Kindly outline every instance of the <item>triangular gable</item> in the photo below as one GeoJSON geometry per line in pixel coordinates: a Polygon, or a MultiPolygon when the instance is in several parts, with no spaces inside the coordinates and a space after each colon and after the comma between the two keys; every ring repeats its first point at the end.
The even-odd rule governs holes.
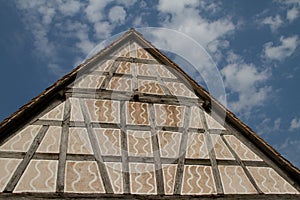
{"type": "Polygon", "coordinates": [[[61,194],[67,195],[78,194],[89,197],[125,197],[121,194],[133,195],[194,196],[219,195],[230,198],[246,195],[250,197],[269,195],[299,195],[299,171],[290,165],[286,166],[283,158],[272,154],[273,150],[232,115],[229,111],[224,125],[221,124],[209,114],[208,110],[203,108],[208,99],[219,105],[204,89],[199,86],[179,68],[132,29],[120,39],[87,61],[1,124],[0,134],[3,138],[0,147],[0,197],[20,193],[56,195],[61,194]],[[29,119],[21,120],[22,115],[26,115],[29,119]],[[16,123],[15,128],[10,124],[16,123]]]}

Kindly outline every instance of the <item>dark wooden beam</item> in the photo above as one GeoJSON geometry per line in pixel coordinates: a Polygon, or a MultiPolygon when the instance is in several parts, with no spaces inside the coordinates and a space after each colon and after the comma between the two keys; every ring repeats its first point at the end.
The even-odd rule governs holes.
{"type": "Polygon", "coordinates": [[[160,150],[159,145],[156,128],[155,129],[156,123],[156,119],[153,105],[151,102],[149,105],[149,120],[151,129],[151,133],[152,147],[154,163],[155,167],[157,187],[157,194],[161,195],[164,194],[165,194],[164,187],[164,181],[162,168],[162,164],[160,154],[160,150]]]}
{"type": "Polygon", "coordinates": [[[49,127],[50,126],[42,126],[42,127],[37,135],[33,141],[29,149],[24,157],[24,158],[18,166],[16,170],[10,180],[6,186],[6,187],[4,190],[4,192],[11,192],[13,191],[24,172],[29,163],[37,149],[38,149],[39,145],[44,137],[49,127]]]}
{"type": "Polygon", "coordinates": [[[208,130],[208,125],[206,120],[204,111],[201,108],[200,112],[201,120],[203,123],[203,124],[205,131],[205,138],[209,154],[209,156],[212,168],[213,175],[214,181],[216,185],[217,194],[224,194],[222,183],[219,170],[218,167],[215,153],[213,145],[211,138],[210,133],[208,130]]]}
{"type": "Polygon", "coordinates": [[[128,149],[127,144],[127,137],[126,118],[126,103],[125,101],[121,101],[120,104],[120,120],[121,138],[121,143],[122,161],[122,165],[123,183],[123,191],[125,194],[129,194],[130,192],[130,186],[129,167],[128,149]]]}
{"type": "Polygon", "coordinates": [[[182,182],[184,169],[184,165],[186,153],[188,136],[188,129],[191,117],[191,109],[188,105],[185,109],[184,120],[183,126],[184,130],[183,129],[181,141],[179,149],[179,156],[177,165],[177,169],[175,177],[174,195],[180,195],[181,193],[182,182]]]}
{"type": "Polygon", "coordinates": [[[103,158],[102,158],[100,149],[99,145],[95,136],[95,133],[91,124],[91,122],[86,105],[82,99],[80,99],[80,104],[82,111],[88,134],[89,140],[90,140],[94,155],[95,159],[97,163],[98,167],[105,190],[108,193],[114,193],[113,190],[108,174],[107,169],[104,162],[103,158]]]}
{"type": "Polygon", "coordinates": [[[237,154],[233,149],[228,143],[226,139],[225,139],[223,135],[221,135],[221,137],[223,141],[230,151],[231,153],[234,157],[238,164],[238,165],[242,167],[247,177],[250,181],[251,183],[260,195],[261,194],[263,193],[256,183],[254,179],[247,168],[246,167],[242,160],[241,160],[237,154]]]}
{"type": "Polygon", "coordinates": [[[68,143],[69,131],[69,125],[71,109],[71,104],[69,99],[66,99],[65,102],[64,114],[63,116],[62,129],[60,141],[59,157],[58,162],[57,182],[56,187],[56,191],[60,193],[64,193],[65,175],[66,159],[68,143]]]}

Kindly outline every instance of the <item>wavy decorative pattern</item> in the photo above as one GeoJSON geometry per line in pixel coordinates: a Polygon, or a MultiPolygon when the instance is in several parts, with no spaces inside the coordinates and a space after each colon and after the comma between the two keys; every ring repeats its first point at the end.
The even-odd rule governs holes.
{"type": "Polygon", "coordinates": [[[138,80],[138,91],[142,93],[156,94],[163,95],[164,93],[164,92],[161,86],[157,81],[151,80],[138,80]]]}
{"type": "Polygon", "coordinates": [[[153,77],[156,76],[157,69],[157,65],[149,64],[137,63],[138,75],[143,76],[149,76],[153,77]]]}
{"type": "Polygon", "coordinates": [[[191,109],[191,116],[190,125],[188,125],[192,128],[194,128],[203,129],[203,125],[201,119],[200,112],[201,114],[200,108],[196,106],[192,106],[191,109]]]}
{"type": "MultiPolygon", "coordinates": [[[[235,160],[233,156],[226,145],[221,138],[220,135],[216,134],[210,134],[212,140],[212,144],[216,155],[217,160],[218,159],[235,160]]],[[[210,152],[210,149],[209,150],[210,152]]]]}
{"type": "Polygon", "coordinates": [[[69,98],[71,106],[70,122],[71,121],[78,121],[83,122],[84,120],[82,112],[80,105],[79,100],[78,98],[69,98]]]}
{"type": "Polygon", "coordinates": [[[112,60],[108,60],[98,65],[94,70],[97,71],[106,72],[110,71],[111,68],[113,63],[115,62],[112,60]]]}
{"type": "Polygon", "coordinates": [[[177,96],[193,98],[198,98],[195,94],[195,93],[188,89],[183,83],[173,82],[164,82],[172,94],[172,95],[177,96]]]}
{"type": "Polygon", "coordinates": [[[129,156],[148,157],[153,156],[152,146],[151,137],[151,132],[149,131],[132,131],[128,130],[127,132],[128,154],[129,156]]]}
{"type": "Polygon", "coordinates": [[[175,177],[177,169],[177,165],[175,164],[162,164],[163,177],[164,181],[164,186],[165,194],[168,195],[172,195],[174,190],[175,181],[175,177]]]}
{"type": "Polygon", "coordinates": [[[179,106],[163,104],[155,104],[154,107],[155,108],[156,124],[159,126],[163,126],[182,127],[183,125],[185,108],[184,106],[179,106]]]}
{"type": "Polygon", "coordinates": [[[29,125],[24,129],[19,132],[16,133],[15,136],[10,139],[2,145],[0,147],[0,151],[6,151],[23,152],[27,152],[31,144],[38,133],[42,126],[38,125],[29,125]]]}
{"type": "Polygon", "coordinates": [[[114,123],[119,123],[120,121],[120,103],[119,101],[101,100],[86,99],[85,101],[91,121],[94,122],[114,123]]]}
{"type": "Polygon", "coordinates": [[[58,161],[54,160],[31,160],[29,164],[18,183],[14,191],[15,193],[28,192],[55,192],[56,188],[56,178],[58,165],[58,161]]]}
{"type": "Polygon", "coordinates": [[[211,194],[216,194],[216,190],[211,168],[210,166],[190,165],[185,165],[184,168],[183,181],[181,190],[181,194],[184,195],[192,195],[211,194]]]}
{"type": "Polygon", "coordinates": [[[74,83],[74,84],[73,88],[77,88],[94,89],[99,89],[105,78],[105,76],[93,75],[86,75],[74,83]]]}
{"type": "Polygon", "coordinates": [[[114,162],[106,162],[105,164],[107,169],[111,184],[112,184],[113,190],[115,194],[122,194],[123,192],[123,180],[122,167],[122,163],[114,162]]]}
{"type": "Polygon", "coordinates": [[[206,121],[209,129],[225,130],[226,130],[224,127],[213,118],[205,112],[204,111],[206,121]]]}
{"type": "Polygon", "coordinates": [[[186,154],[186,158],[195,159],[208,159],[209,157],[206,143],[204,134],[200,133],[189,133],[188,136],[188,140],[186,154]]]}
{"type": "Polygon", "coordinates": [[[165,66],[161,65],[157,65],[157,74],[161,77],[168,78],[177,79],[176,76],[173,75],[165,66]]]}
{"type": "Polygon", "coordinates": [[[67,161],[66,164],[66,169],[65,188],[65,192],[86,193],[105,193],[105,189],[104,189],[100,173],[97,166],[96,161],[67,161]]]}
{"type": "Polygon", "coordinates": [[[59,153],[60,144],[60,140],[61,136],[62,127],[54,126],[50,126],[43,139],[37,150],[37,152],[42,153],[59,153]]]}
{"type": "Polygon", "coordinates": [[[63,120],[64,107],[65,103],[64,102],[60,104],[48,112],[39,119],[46,120],[63,120]]]}
{"type": "Polygon", "coordinates": [[[128,78],[116,77],[112,77],[106,89],[108,90],[125,91],[132,91],[132,80],[128,78]]]}
{"type": "Polygon", "coordinates": [[[0,192],[3,192],[8,182],[14,173],[17,167],[21,161],[21,159],[5,158],[0,158],[0,192]]]}
{"type": "Polygon", "coordinates": [[[270,194],[281,194],[285,193],[290,194],[299,194],[299,192],[290,184],[285,180],[273,169],[269,167],[247,167],[247,168],[251,174],[259,188],[261,189],[263,193],[270,194]]]}
{"type": "Polygon", "coordinates": [[[74,154],[93,154],[93,153],[90,141],[88,135],[87,130],[84,128],[69,128],[69,136],[67,153],[74,154]]]}
{"type": "Polygon", "coordinates": [[[120,62],[120,63],[116,71],[116,73],[123,74],[130,74],[132,73],[131,70],[132,72],[131,67],[131,63],[129,62],[120,62]]]}
{"type": "Polygon", "coordinates": [[[235,151],[237,153],[241,160],[249,160],[258,161],[262,161],[262,159],[258,156],[245,145],[238,139],[235,136],[231,135],[224,135],[225,138],[229,144],[235,151]]]}
{"type": "Polygon", "coordinates": [[[126,44],[121,48],[117,51],[116,56],[119,57],[130,57],[131,55],[131,53],[130,44],[128,43],[126,44]]]}
{"type": "Polygon", "coordinates": [[[158,133],[158,137],[160,152],[161,157],[176,158],[180,157],[179,156],[179,150],[181,139],[181,133],[175,132],[159,131],[158,133]]]}
{"type": "Polygon", "coordinates": [[[126,120],[127,124],[144,125],[149,125],[148,105],[147,103],[129,102],[127,102],[126,105],[126,120]]]}
{"type": "Polygon", "coordinates": [[[94,130],[99,146],[100,146],[101,154],[105,156],[113,155],[114,156],[121,156],[121,134],[120,129],[109,129],[95,128],[94,130]]]}
{"type": "Polygon", "coordinates": [[[149,54],[146,50],[136,43],[133,43],[132,45],[133,49],[131,50],[136,51],[136,58],[145,59],[151,60],[155,60],[150,53],[149,54]]]}
{"type": "Polygon", "coordinates": [[[129,164],[130,176],[130,181],[131,193],[134,194],[157,194],[156,177],[154,164],[138,163],[131,163],[129,164]]]}
{"type": "Polygon", "coordinates": [[[257,192],[247,177],[241,166],[230,166],[220,165],[218,166],[221,178],[224,191],[225,194],[246,194],[257,193],[257,192]]]}

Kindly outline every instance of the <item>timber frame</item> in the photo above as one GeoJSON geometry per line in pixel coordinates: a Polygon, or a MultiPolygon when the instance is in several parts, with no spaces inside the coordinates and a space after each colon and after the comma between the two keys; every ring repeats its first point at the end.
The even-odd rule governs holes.
{"type": "MultiPolygon", "coordinates": [[[[239,164],[246,170],[246,166],[263,166],[268,165],[273,167],[282,176],[286,179],[299,191],[300,189],[300,171],[261,138],[249,127],[240,120],[213,97],[202,87],[188,75],[175,63],[168,58],[151,44],[142,37],[143,36],[132,28],[120,38],[66,75],[18,110],[9,117],[0,123],[0,145],[4,142],[15,132],[28,123],[38,125],[43,125],[38,136],[28,152],[24,155],[24,159],[19,167],[20,172],[24,171],[30,159],[33,158],[39,159],[39,153],[34,153],[37,147],[33,145],[38,144],[42,139],[49,126],[54,124],[63,126],[63,133],[67,132],[69,127],[75,126],[70,121],[70,104],[67,99],[72,95],[72,90],[68,87],[75,80],[77,75],[83,71],[87,70],[104,58],[108,59],[110,54],[128,41],[132,40],[136,41],[160,62],[160,63],[170,67],[176,73],[184,79],[188,81],[193,90],[203,99],[201,100],[182,99],[188,104],[202,106],[208,114],[212,112],[212,104],[217,115],[222,112],[226,112],[225,125],[226,131],[222,132],[221,137],[225,143],[226,141],[223,136],[230,132],[234,134],[241,134],[245,141],[247,140],[256,145],[252,147],[262,152],[260,156],[266,157],[265,162],[255,161],[241,161],[231,148],[230,149],[239,164]],[[41,116],[45,113],[44,109],[48,107],[51,108],[66,100],[66,109],[64,115],[63,122],[58,121],[36,120],[41,116]],[[36,116],[32,117],[34,113],[36,116]]],[[[194,199],[198,198],[207,199],[213,198],[218,199],[299,199],[300,195],[284,194],[262,194],[262,193],[250,195],[243,194],[234,195],[224,194],[220,181],[217,164],[224,163],[228,165],[237,163],[231,161],[221,160],[217,160],[213,152],[210,152],[210,160],[192,160],[184,159],[184,154],[174,163],[178,165],[178,172],[176,176],[175,191],[173,196],[162,196],[163,191],[157,190],[158,195],[143,196],[128,194],[129,190],[129,177],[128,173],[123,175],[125,188],[124,195],[111,194],[63,194],[63,172],[59,172],[57,190],[61,192],[53,194],[47,193],[28,193],[18,194],[4,193],[11,190],[16,183],[13,182],[9,184],[3,193],[0,193],[0,199],[13,199],[17,198],[30,199],[38,199],[42,198],[55,199],[87,198],[110,199],[194,199]],[[184,162],[207,164],[211,162],[217,189],[217,195],[187,196],[183,196],[179,195],[179,189],[181,186],[181,178],[184,162]]],[[[150,98],[152,103],[167,102],[173,105],[180,105],[180,100],[169,99],[167,95],[163,99],[158,96],[152,95],[138,95],[135,93],[129,95],[125,93],[119,92],[118,99],[121,100],[121,106],[120,113],[125,112],[125,101],[138,98],[139,102],[149,102],[150,98]]],[[[95,97],[93,91],[87,91],[83,94],[76,94],[81,97],[103,99],[111,98],[111,92],[102,90],[107,83],[104,82],[100,89],[101,95],[95,97]]],[[[97,127],[97,124],[91,122],[87,113],[83,112],[85,121],[78,125],[87,128],[90,140],[94,141],[92,127],[97,127]]],[[[49,159],[58,159],[61,166],[65,164],[67,158],[73,157],[66,154],[66,146],[60,145],[60,153],[54,156],[49,156],[49,159]]],[[[100,170],[106,172],[105,167],[101,164],[103,160],[118,159],[113,157],[99,155],[95,155],[100,170]]],[[[127,129],[123,119],[121,119],[122,146],[125,148],[127,144],[125,133],[127,129]]],[[[155,126],[153,120],[153,104],[150,104],[150,127],[149,131],[155,131],[155,126]]],[[[128,160],[131,159],[126,153],[122,153],[122,155],[119,159],[125,161],[124,171],[128,171],[128,160]]],[[[158,155],[154,155],[155,168],[160,170],[162,161],[158,155]]],[[[180,130],[181,132],[188,132],[189,117],[187,116],[183,126],[180,130]]],[[[145,62],[144,60],[119,58],[115,61],[145,62]]],[[[180,145],[180,153],[186,148],[187,138],[183,138],[180,145]]],[[[103,180],[106,189],[108,193],[112,191],[111,185],[105,185],[110,182],[103,180]]],[[[194,131],[206,134],[207,126],[204,122],[204,129],[198,129],[194,131]]],[[[156,175],[158,180],[162,179],[162,171],[158,170],[156,175]]],[[[152,141],[157,149],[157,136],[153,135],[152,141]]],[[[67,134],[62,134],[61,141],[68,141],[67,134]]],[[[87,155],[83,160],[93,160],[95,157],[87,155]]],[[[256,190],[260,191],[254,180],[250,179],[251,183],[255,186],[256,190]]],[[[97,144],[92,142],[93,148],[98,149],[97,144]]],[[[106,73],[101,74],[107,76],[112,76],[112,74],[106,73]]],[[[106,124],[107,127],[115,127],[111,124],[106,124]]],[[[172,131],[180,129],[175,128],[168,128],[172,131]]],[[[6,157],[5,153],[0,153],[2,157],[6,157]]],[[[15,158],[19,158],[20,154],[15,154],[15,158]]],[[[137,160],[144,160],[141,158],[133,158],[137,160]]],[[[81,103],[83,110],[85,110],[83,103],[81,103]]],[[[166,95],[171,93],[165,90],[166,95]]],[[[164,188],[161,184],[158,188],[164,188]]],[[[133,78],[137,78],[135,73],[133,78]]],[[[7,157],[12,157],[10,153],[7,157]]],[[[15,180],[20,178],[20,174],[15,180]]],[[[189,111],[184,113],[188,115],[189,111]]]]}

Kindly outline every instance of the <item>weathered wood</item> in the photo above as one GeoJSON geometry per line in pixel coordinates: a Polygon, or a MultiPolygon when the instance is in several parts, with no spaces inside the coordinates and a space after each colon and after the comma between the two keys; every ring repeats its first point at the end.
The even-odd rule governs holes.
{"type": "Polygon", "coordinates": [[[119,57],[115,58],[111,57],[117,61],[129,62],[136,63],[151,64],[159,64],[156,60],[140,59],[142,58],[131,57],[127,58],[129,57],[119,57]]]}
{"type": "Polygon", "coordinates": [[[237,154],[233,149],[228,143],[226,139],[221,134],[221,138],[231,153],[234,157],[238,164],[238,165],[242,167],[246,175],[252,184],[259,194],[262,194],[263,193],[256,183],[254,179],[247,168],[246,167],[237,154]]]}
{"type": "Polygon", "coordinates": [[[184,105],[191,106],[193,105],[202,106],[203,102],[201,99],[190,98],[186,97],[182,97],[170,95],[161,95],[142,93],[135,91],[134,93],[130,93],[123,91],[115,91],[100,89],[95,90],[93,89],[84,89],[78,88],[75,92],[71,89],[69,89],[65,92],[70,93],[72,93],[72,97],[81,98],[101,99],[101,100],[105,99],[114,100],[122,100],[127,101],[132,99],[133,95],[138,95],[140,103],[141,102],[163,103],[164,103],[172,105],[184,105]]]}
{"type": "Polygon", "coordinates": [[[129,156],[128,159],[129,162],[142,163],[154,163],[154,158],[152,157],[141,157],[133,156],[129,156]]]}
{"type": "Polygon", "coordinates": [[[8,183],[6,186],[6,189],[5,187],[4,192],[12,192],[14,189],[25,170],[33,156],[37,149],[38,149],[39,145],[44,137],[49,127],[50,126],[43,126],[33,141],[29,149],[24,157],[24,158],[19,165],[8,183]]]}
{"type": "MultiPolygon", "coordinates": [[[[246,166],[252,166],[263,167],[267,167],[268,165],[263,161],[243,161],[243,164],[246,166]]],[[[239,163],[235,160],[217,160],[217,164],[220,165],[239,165],[239,163]]]]}
{"type": "Polygon", "coordinates": [[[38,153],[36,152],[32,158],[32,159],[41,160],[59,160],[59,154],[49,153],[38,153]]]}
{"type": "Polygon", "coordinates": [[[190,107],[186,107],[185,110],[184,121],[183,126],[184,130],[182,133],[182,137],[179,149],[179,156],[178,160],[177,169],[175,177],[175,179],[174,194],[177,195],[181,194],[182,181],[183,177],[184,168],[184,164],[186,153],[187,144],[188,136],[188,129],[191,117],[191,109],[190,107]]]}
{"type": "Polygon", "coordinates": [[[185,159],[185,160],[184,164],[189,165],[201,165],[210,166],[211,164],[209,159],[185,159]]]}
{"type": "Polygon", "coordinates": [[[80,104],[82,111],[88,134],[94,154],[95,159],[97,163],[98,167],[105,190],[108,193],[113,193],[113,191],[109,176],[108,175],[107,169],[104,162],[103,158],[102,158],[100,149],[99,145],[95,136],[95,133],[92,127],[90,118],[89,117],[87,109],[83,100],[81,98],[80,100],[80,104]]]}
{"type": "Polygon", "coordinates": [[[102,156],[102,157],[105,163],[106,162],[122,162],[122,157],[120,156],[102,156]]]}
{"type": "Polygon", "coordinates": [[[89,199],[97,199],[102,200],[111,199],[109,200],[118,199],[138,200],[147,199],[153,199],[157,200],[161,199],[166,200],[209,200],[213,199],[224,200],[233,200],[231,199],[247,200],[299,200],[300,195],[290,194],[236,194],[214,195],[202,195],[198,196],[192,195],[146,195],[122,194],[99,194],[95,193],[89,194],[67,193],[62,195],[55,193],[20,193],[22,194],[0,193],[0,199],[22,199],[26,200],[37,199],[76,199],[80,200],[89,199]]]}
{"type": "Polygon", "coordinates": [[[200,113],[201,120],[203,123],[204,129],[206,130],[205,133],[204,133],[207,146],[209,152],[209,156],[212,168],[213,175],[216,186],[217,192],[217,194],[224,194],[222,183],[219,170],[218,167],[215,153],[211,138],[208,129],[208,125],[204,114],[205,114],[203,110],[201,108],[199,115],[200,113]]]}
{"type": "Polygon", "coordinates": [[[155,115],[154,108],[152,103],[150,103],[149,106],[149,120],[151,129],[151,133],[152,147],[155,168],[156,174],[157,190],[157,194],[162,195],[160,194],[165,194],[164,187],[164,180],[163,176],[162,165],[160,155],[159,143],[158,141],[157,132],[155,128],[156,124],[155,119],[156,118],[155,115]]]}
{"type": "Polygon", "coordinates": [[[33,121],[32,125],[41,125],[56,126],[62,126],[63,122],[58,120],[38,120],[34,122],[33,121]]]}
{"type": "Polygon", "coordinates": [[[69,125],[71,108],[71,104],[69,99],[66,99],[65,102],[65,107],[64,111],[62,128],[60,145],[59,154],[58,165],[57,178],[56,191],[60,193],[64,192],[65,173],[66,159],[67,150],[69,133],[69,125]]]}
{"type": "Polygon", "coordinates": [[[130,192],[130,186],[129,167],[128,149],[127,144],[127,138],[126,119],[126,105],[125,101],[121,101],[120,106],[120,116],[121,142],[122,160],[122,165],[123,183],[123,191],[125,194],[129,194],[130,192]]]}
{"type": "Polygon", "coordinates": [[[263,159],[267,166],[271,167],[272,168],[290,184],[294,187],[299,191],[300,191],[300,182],[298,182],[298,183],[293,180],[294,177],[289,176],[284,169],[280,168],[274,161],[274,157],[269,157],[268,154],[265,153],[265,149],[260,149],[257,145],[252,142],[242,134],[236,128],[231,125],[227,123],[226,122],[227,133],[230,133],[235,136],[244,144],[249,148],[262,159],[263,159]]]}
{"type": "Polygon", "coordinates": [[[134,91],[138,91],[138,86],[137,71],[137,67],[135,63],[133,63],[131,64],[131,68],[132,72],[131,70],[132,78],[132,90],[134,91]]]}
{"type": "Polygon", "coordinates": [[[161,163],[164,164],[178,164],[179,159],[178,158],[174,159],[176,158],[161,158],[161,163]]]}
{"type": "Polygon", "coordinates": [[[112,66],[111,69],[108,74],[100,87],[102,89],[106,89],[110,81],[117,69],[120,63],[120,62],[115,61],[112,66]]]}
{"type": "Polygon", "coordinates": [[[22,153],[18,152],[12,152],[0,151],[0,158],[10,158],[23,159],[26,154],[25,152],[20,152],[22,153]]]}

